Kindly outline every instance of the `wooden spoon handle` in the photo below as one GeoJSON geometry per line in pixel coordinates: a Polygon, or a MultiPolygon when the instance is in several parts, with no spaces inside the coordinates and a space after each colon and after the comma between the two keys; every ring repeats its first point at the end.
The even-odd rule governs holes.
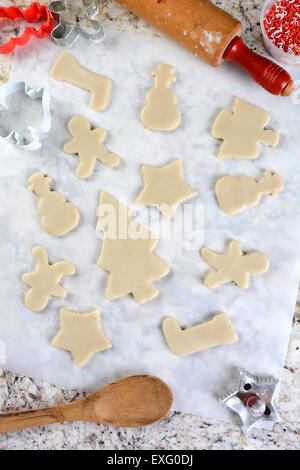
{"type": "Polygon", "coordinates": [[[0,415],[0,434],[36,427],[62,422],[75,420],[79,420],[83,417],[80,412],[81,406],[78,406],[82,400],[65,405],[21,412],[0,415]]]}

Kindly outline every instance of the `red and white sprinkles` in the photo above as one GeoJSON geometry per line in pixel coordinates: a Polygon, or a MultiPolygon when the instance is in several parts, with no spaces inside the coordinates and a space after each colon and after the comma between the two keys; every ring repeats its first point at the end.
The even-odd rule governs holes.
{"type": "Polygon", "coordinates": [[[266,32],[270,40],[279,48],[289,54],[300,56],[300,1],[294,0],[280,0],[273,4],[273,5],[264,18],[264,24],[266,32]]]}

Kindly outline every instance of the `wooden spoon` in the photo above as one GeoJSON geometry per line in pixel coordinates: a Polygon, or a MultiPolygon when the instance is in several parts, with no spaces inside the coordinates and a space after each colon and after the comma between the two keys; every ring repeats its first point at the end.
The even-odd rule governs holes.
{"type": "Polygon", "coordinates": [[[172,404],[173,398],[170,388],[161,379],[151,376],[139,375],[125,378],[110,384],[98,391],[82,399],[68,404],[47,408],[9,414],[0,415],[0,433],[4,433],[61,422],[74,421],[85,421],[123,427],[142,427],[150,425],[163,419],[170,409],[172,404]]]}

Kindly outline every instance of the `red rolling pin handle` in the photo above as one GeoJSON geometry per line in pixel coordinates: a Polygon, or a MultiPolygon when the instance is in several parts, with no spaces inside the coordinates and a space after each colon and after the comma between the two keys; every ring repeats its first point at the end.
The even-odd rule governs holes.
{"type": "Polygon", "coordinates": [[[246,46],[240,37],[236,37],[230,44],[223,55],[224,60],[236,63],[241,67],[258,83],[269,92],[275,95],[282,95],[286,96],[290,94],[294,86],[291,77],[288,72],[270,60],[255,53],[246,46]]]}

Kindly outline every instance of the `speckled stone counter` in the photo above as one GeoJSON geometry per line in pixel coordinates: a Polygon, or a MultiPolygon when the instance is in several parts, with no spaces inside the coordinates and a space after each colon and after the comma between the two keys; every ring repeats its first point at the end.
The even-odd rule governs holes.
{"type": "MultiPolygon", "coordinates": [[[[295,315],[279,398],[279,411],[283,422],[275,425],[273,431],[255,430],[247,437],[242,435],[239,426],[185,414],[173,412],[159,424],[143,429],[121,429],[86,423],[64,423],[0,436],[0,450],[18,450],[23,449],[38,450],[83,449],[87,450],[98,449],[124,449],[128,450],[141,449],[233,449],[237,450],[262,449],[276,449],[287,450],[300,449],[299,431],[300,424],[300,297],[299,302],[295,308],[295,315]]],[[[81,396],[75,391],[67,391],[26,377],[22,377],[4,370],[0,377],[0,409],[2,413],[56,405],[68,402],[81,396]]],[[[244,24],[244,38],[248,46],[259,52],[264,53],[259,23],[259,17],[262,0],[214,0],[214,3],[230,12],[244,24]]],[[[112,28],[127,31],[135,31],[145,34],[159,34],[135,16],[124,9],[113,0],[103,0],[100,4],[100,12],[105,30],[112,28]]],[[[0,81],[4,82],[8,79],[12,57],[0,56],[0,81]]],[[[12,4],[24,6],[30,3],[26,1],[8,1],[1,1],[1,6],[8,6],[12,4]]]]}

